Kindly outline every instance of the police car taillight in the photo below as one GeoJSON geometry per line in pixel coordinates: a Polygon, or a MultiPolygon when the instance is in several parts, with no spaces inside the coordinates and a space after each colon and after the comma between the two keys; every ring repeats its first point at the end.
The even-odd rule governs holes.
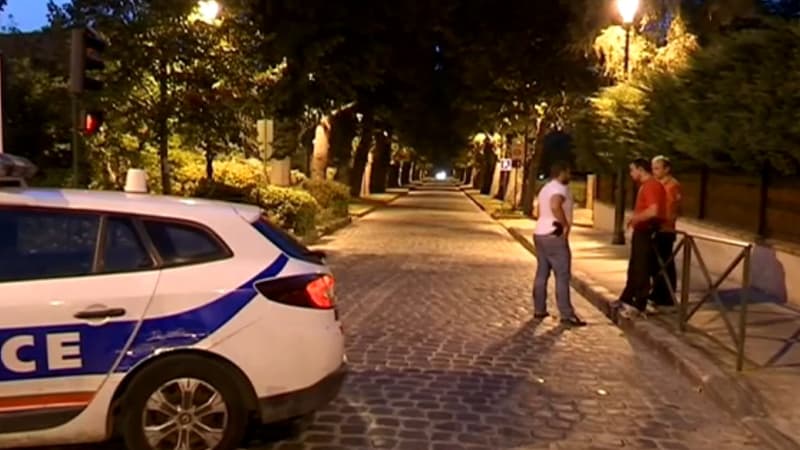
{"type": "Polygon", "coordinates": [[[286,305],[318,309],[333,309],[335,305],[335,295],[334,291],[335,281],[331,275],[311,274],[258,282],[254,286],[264,296],[273,301],[286,305]]]}

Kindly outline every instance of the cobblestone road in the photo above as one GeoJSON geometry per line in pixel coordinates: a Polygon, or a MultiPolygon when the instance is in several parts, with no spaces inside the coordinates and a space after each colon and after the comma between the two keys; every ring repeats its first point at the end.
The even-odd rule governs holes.
{"type": "Polygon", "coordinates": [[[725,449],[762,448],[733,421],[637,343],[632,342],[574,292],[577,311],[592,324],[581,330],[563,330],[553,318],[538,324],[531,320],[530,289],[535,260],[502,229],[458,191],[427,191],[415,192],[342,231],[321,247],[328,251],[337,278],[340,303],[347,332],[352,374],[340,399],[319,414],[310,429],[287,439],[251,447],[260,450],[285,449],[557,449],[725,449]]]}
{"type": "MultiPolygon", "coordinates": [[[[576,309],[591,325],[579,330],[563,330],[554,319],[539,323],[531,321],[530,289],[535,260],[498,225],[457,191],[416,191],[340,232],[322,247],[329,252],[337,280],[342,314],[345,322],[352,373],[340,398],[321,412],[304,431],[270,430],[249,446],[249,450],[408,449],[412,450],[609,449],[717,450],[763,448],[737,424],[642,347],[627,338],[574,292],[576,309]]],[[[80,448],[84,450],[119,449],[115,444],[80,448]]]]}

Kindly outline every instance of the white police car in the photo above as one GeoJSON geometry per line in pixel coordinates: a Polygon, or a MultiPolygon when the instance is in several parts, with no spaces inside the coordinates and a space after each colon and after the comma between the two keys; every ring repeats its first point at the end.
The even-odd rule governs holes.
{"type": "Polygon", "coordinates": [[[304,416],[336,397],[345,376],[344,338],[334,303],[333,279],[322,255],[311,251],[264,219],[260,209],[246,205],[125,192],[32,189],[25,187],[18,177],[31,174],[28,161],[0,154],[0,448],[99,442],[119,433],[130,449],[229,450],[237,447],[249,425],[282,421],[304,416]]]}

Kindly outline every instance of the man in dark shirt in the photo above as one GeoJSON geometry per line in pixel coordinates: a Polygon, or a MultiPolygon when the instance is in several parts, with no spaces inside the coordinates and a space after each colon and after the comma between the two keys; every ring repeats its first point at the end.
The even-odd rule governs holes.
{"type": "Polygon", "coordinates": [[[639,185],[633,217],[628,221],[628,227],[633,228],[633,233],[626,286],[619,300],[623,304],[630,305],[640,312],[645,311],[650,293],[652,270],[651,266],[655,258],[652,238],[655,232],[659,231],[666,218],[667,196],[664,186],[652,174],[651,163],[646,159],[640,158],[630,163],[630,174],[633,181],[639,185]]]}

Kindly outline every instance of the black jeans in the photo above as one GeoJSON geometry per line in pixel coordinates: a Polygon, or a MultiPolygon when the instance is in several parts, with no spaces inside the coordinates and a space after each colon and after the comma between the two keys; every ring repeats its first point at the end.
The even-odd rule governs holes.
{"type": "Polygon", "coordinates": [[[655,258],[655,252],[652,238],[653,232],[649,230],[634,230],[631,245],[631,251],[627,274],[627,282],[619,300],[633,306],[642,311],[646,308],[648,298],[650,294],[651,282],[650,282],[653,272],[652,264],[655,258]]]}
{"type": "Polygon", "coordinates": [[[677,275],[675,262],[672,255],[676,238],[675,233],[664,232],[660,232],[655,234],[654,244],[657,254],[665,264],[665,274],[661,274],[661,266],[656,258],[654,262],[654,272],[653,270],[654,283],[651,298],[656,305],[663,306],[673,306],[675,303],[669,288],[670,285],[674,292],[677,288],[677,275]]]}

